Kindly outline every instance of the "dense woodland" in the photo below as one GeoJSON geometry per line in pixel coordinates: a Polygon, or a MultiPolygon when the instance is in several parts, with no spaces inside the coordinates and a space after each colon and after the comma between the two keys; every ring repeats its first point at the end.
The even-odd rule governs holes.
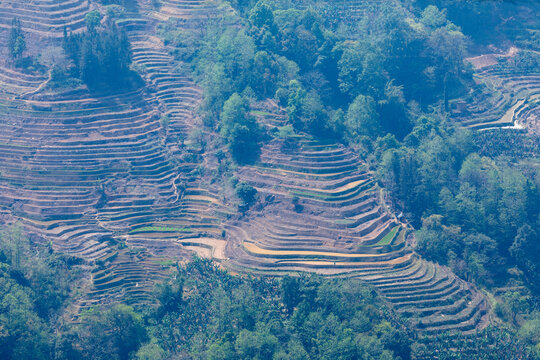
{"type": "MultiPolygon", "coordinates": [[[[538,138],[502,131],[479,133],[459,127],[450,117],[450,101],[476,90],[472,69],[464,59],[487,44],[505,41],[533,51],[523,52],[515,62],[498,64],[502,70],[539,71],[540,32],[528,33],[519,26],[520,17],[508,18],[513,5],[504,1],[395,1],[372,5],[376,16],[365,16],[354,22],[338,13],[316,11],[316,5],[299,9],[286,0],[232,0],[237,15],[190,30],[181,29],[173,19],[161,27],[161,36],[176,58],[186,64],[204,90],[199,112],[206,130],[216,133],[232,155],[228,167],[256,162],[262,144],[274,137],[286,137],[294,144],[294,133],[304,132],[320,139],[333,139],[354,148],[376,174],[395,208],[415,230],[416,251],[426,258],[449,267],[462,278],[481,287],[489,296],[498,322],[479,337],[477,346],[484,358],[540,358],[540,169],[538,165],[538,138]],[[270,98],[286,111],[291,126],[276,133],[266,132],[250,111],[251,104],[270,98]]],[[[5,228],[0,237],[0,324],[0,359],[412,359],[428,346],[407,330],[405,323],[366,285],[356,281],[307,276],[276,279],[234,276],[201,258],[177,268],[172,277],[155,289],[156,306],[139,308],[117,305],[83,313],[75,323],[65,317],[75,304],[77,286],[84,283],[83,270],[93,265],[53,252],[52,247],[28,239],[19,226],[5,228]]],[[[91,88],[141,86],[131,62],[128,36],[113,21],[124,16],[117,6],[105,14],[95,10],[86,15],[87,30],[78,34],[64,33],[62,47],[45,49],[39,59],[24,59],[25,41],[17,19],[13,22],[8,46],[13,61],[21,66],[52,69],[52,89],[83,84],[91,88]]],[[[254,188],[240,182],[235,191],[245,207],[256,201],[254,188]]],[[[438,346],[447,344],[442,336],[438,346]]]]}

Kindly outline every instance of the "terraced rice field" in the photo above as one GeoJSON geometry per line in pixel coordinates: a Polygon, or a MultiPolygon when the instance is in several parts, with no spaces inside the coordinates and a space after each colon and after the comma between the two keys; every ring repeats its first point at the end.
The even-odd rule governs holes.
{"type": "Polygon", "coordinates": [[[179,163],[184,173],[178,174],[176,182],[182,185],[182,191],[176,191],[176,198],[182,202],[174,219],[163,217],[158,221],[140,221],[128,236],[130,244],[146,247],[157,253],[166,253],[166,243],[181,244],[204,256],[222,258],[223,239],[218,239],[221,235],[220,224],[224,217],[233,212],[218,199],[214,192],[220,189],[206,189],[199,178],[191,174],[203,159],[198,153],[179,147],[196,124],[195,117],[195,109],[202,97],[200,88],[184,73],[177,71],[177,64],[161,40],[151,34],[155,33],[156,21],[134,18],[119,22],[127,31],[131,41],[134,62],[145,68],[145,77],[147,84],[155,90],[154,95],[169,120],[166,133],[165,144],[170,154],[179,157],[188,155],[193,160],[179,163]],[[213,247],[219,250],[208,250],[213,247]]]}
{"type": "Polygon", "coordinates": [[[0,66],[0,92],[8,96],[16,97],[35,92],[47,81],[47,77],[39,74],[28,74],[20,72],[16,69],[0,66]]]}
{"type": "Polygon", "coordinates": [[[234,11],[229,4],[216,0],[160,0],[160,4],[158,8],[150,12],[150,16],[156,20],[165,21],[170,19],[174,19],[181,23],[183,27],[190,28],[197,27],[212,20],[223,19],[234,11]]]}
{"type": "Polygon", "coordinates": [[[540,112],[539,100],[540,96],[540,74],[515,74],[496,70],[492,67],[488,67],[476,74],[476,81],[485,85],[492,95],[490,97],[478,96],[472,103],[468,104],[466,111],[456,115],[455,119],[468,128],[481,130],[495,128],[506,128],[523,129],[527,128],[533,132],[538,133],[540,125],[538,119],[540,112]]]}
{"type": "Polygon", "coordinates": [[[31,1],[9,0],[3,0],[0,4],[0,28],[11,28],[11,23],[13,18],[18,18],[24,31],[45,37],[62,37],[64,28],[75,32],[81,30],[84,26],[84,18],[90,7],[89,0],[35,0],[31,1]]]}
{"type": "MultiPolygon", "coordinates": [[[[199,237],[220,237],[219,220],[221,215],[213,211],[221,203],[208,191],[197,187],[197,180],[192,178],[193,164],[175,161],[161,141],[163,131],[156,110],[157,102],[141,91],[104,96],[96,98],[83,91],[54,95],[54,101],[45,95],[28,100],[5,100],[1,102],[0,116],[8,121],[1,122],[0,153],[3,159],[0,181],[0,207],[9,219],[21,221],[29,231],[35,232],[52,243],[57,250],[89,260],[108,264],[105,271],[110,281],[104,281],[101,276],[93,277],[96,289],[90,292],[90,302],[98,299],[103,302],[106,294],[113,300],[133,291],[139,293],[152,290],[152,283],[163,277],[165,269],[148,263],[147,259],[158,255],[173,259],[188,257],[189,251],[182,246],[183,238],[190,239],[189,247],[197,245],[199,237]],[[137,257],[129,256],[116,245],[122,243],[145,250],[137,257]]],[[[200,247],[208,248],[208,240],[200,240],[200,247]]]]}
{"type": "Polygon", "coordinates": [[[274,140],[263,148],[260,162],[255,165],[239,168],[236,175],[257,189],[264,204],[242,219],[230,222],[226,225],[228,242],[224,253],[229,259],[223,263],[235,270],[274,275],[302,272],[313,272],[330,276],[359,278],[373,285],[397,311],[410,318],[411,324],[425,334],[436,334],[444,330],[475,331],[488,323],[488,307],[483,295],[473,287],[458,278],[448,269],[420,259],[406,243],[407,227],[395,218],[381,201],[380,190],[355,154],[341,145],[315,141],[300,135],[297,150],[283,150],[282,140],[274,140]]]}
{"type": "MultiPolygon", "coordinates": [[[[146,99],[143,93],[138,91],[95,98],[84,91],[54,95],[54,101],[45,95],[29,100],[3,100],[0,112],[2,118],[10,120],[1,122],[0,151],[3,161],[2,166],[0,208],[12,218],[21,221],[28,230],[35,232],[52,243],[57,250],[93,261],[110,262],[111,268],[117,267],[120,256],[114,260],[109,257],[115,250],[111,243],[120,241],[121,234],[145,218],[169,214],[177,202],[175,178],[179,170],[171,162],[166,152],[158,143],[160,124],[151,99],[146,99]]],[[[137,283],[122,275],[122,287],[129,287],[137,283]]],[[[134,267],[132,277],[139,271],[134,267]]]]}
{"type": "MultiPolygon", "coordinates": [[[[168,274],[171,260],[186,259],[195,250],[202,254],[209,251],[210,244],[219,249],[220,220],[229,210],[213,211],[221,205],[211,191],[201,188],[200,181],[192,172],[198,165],[199,158],[178,146],[180,139],[185,139],[194,123],[193,113],[201,97],[200,89],[187,77],[174,71],[173,59],[158,39],[153,37],[155,21],[136,18],[121,21],[132,41],[134,61],[144,67],[148,84],[155,90],[140,89],[126,93],[92,94],[83,88],[59,94],[40,91],[47,80],[46,76],[23,74],[7,67],[0,68],[0,128],[0,156],[3,160],[0,172],[0,209],[3,222],[21,221],[27,230],[52,243],[57,250],[100,264],[99,271],[92,274],[92,289],[79,305],[80,309],[99,303],[128,299],[132,302],[147,302],[154,283],[168,274]],[[166,130],[160,120],[166,114],[170,120],[166,130]]],[[[4,1],[0,5],[0,14],[16,14],[21,20],[23,30],[43,36],[52,44],[68,23],[59,19],[76,18],[83,19],[90,6],[87,1],[45,1],[26,4],[4,1]],[[30,10],[41,13],[30,16],[30,10]]],[[[219,250],[211,252],[209,256],[224,257],[219,250]]]]}
{"type": "Polygon", "coordinates": [[[185,138],[194,125],[194,113],[197,105],[202,97],[200,88],[196,86],[192,79],[175,69],[177,64],[160,39],[152,35],[155,31],[156,22],[143,19],[128,19],[118,23],[127,30],[132,45],[133,61],[144,69],[148,85],[155,89],[155,98],[167,109],[163,114],[169,117],[168,134],[176,141],[185,138]]]}
{"type": "MultiPolygon", "coordinates": [[[[95,94],[79,89],[58,94],[40,90],[47,76],[22,74],[7,68],[0,68],[0,159],[0,219],[5,223],[20,221],[27,230],[52,243],[55,249],[97,263],[89,293],[79,304],[79,309],[113,301],[148,302],[154,284],[165,277],[174,261],[188,258],[194,252],[217,260],[234,271],[274,275],[312,271],[328,276],[360,278],[374,286],[390,304],[410,319],[413,326],[427,334],[435,334],[445,330],[471,332],[488,324],[488,309],[483,295],[445,268],[420,259],[407,243],[408,228],[389,212],[381,199],[381,191],[356,154],[342,145],[319,142],[302,135],[295,136],[297,148],[285,147],[279,137],[266,144],[258,164],[237,168],[236,176],[257,188],[262,205],[242,217],[219,194],[220,188],[203,182],[195,169],[206,160],[204,155],[184,144],[187,134],[197,125],[196,108],[202,97],[201,91],[155,35],[160,21],[174,17],[187,27],[197,26],[203,21],[227,14],[230,8],[211,1],[162,0],[161,9],[151,9],[145,1],[139,4],[149,15],[137,14],[118,22],[126,29],[132,43],[133,60],[143,71],[148,88],[121,93],[95,94]],[[170,120],[166,129],[160,120],[165,114],[170,120]]],[[[9,26],[14,15],[20,18],[25,31],[57,39],[66,25],[74,30],[82,29],[84,15],[90,8],[87,0],[43,0],[24,3],[5,0],[0,3],[0,26],[9,26]]],[[[283,111],[254,109],[253,113],[269,130],[285,126],[288,121],[283,111]]],[[[361,12],[361,1],[351,5],[361,12]]]]}

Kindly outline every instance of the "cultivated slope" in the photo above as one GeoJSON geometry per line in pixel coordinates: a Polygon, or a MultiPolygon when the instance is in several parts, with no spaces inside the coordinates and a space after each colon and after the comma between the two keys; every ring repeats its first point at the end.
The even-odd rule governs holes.
{"type": "Polygon", "coordinates": [[[0,4],[0,28],[10,28],[13,17],[19,19],[23,30],[45,37],[61,37],[65,28],[69,31],[76,31],[81,30],[84,26],[84,18],[86,14],[90,9],[89,0],[37,0],[31,1],[9,0],[2,0],[0,4]]]}
{"type": "Polygon", "coordinates": [[[540,74],[528,72],[513,72],[506,70],[498,70],[495,64],[480,68],[475,75],[475,81],[486,89],[482,92],[475,94],[461,111],[455,113],[455,119],[466,127],[481,130],[486,129],[511,127],[517,129],[527,129],[534,133],[540,133],[540,124],[538,120],[540,113],[540,74]]]}
{"type": "Polygon", "coordinates": [[[382,198],[382,193],[357,156],[348,149],[338,144],[317,142],[302,136],[292,141],[274,140],[263,148],[260,164],[238,168],[237,177],[257,188],[264,205],[251,210],[244,218],[227,224],[227,245],[225,255],[231,259],[225,263],[233,268],[256,273],[278,274],[301,272],[313,272],[331,276],[360,278],[373,285],[397,311],[409,317],[414,327],[427,334],[435,334],[445,330],[457,330],[468,332],[484,327],[487,323],[487,302],[479,291],[457,277],[448,269],[420,259],[406,243],[407,228],[389,212],[382,198]]]}
{"type": "MultiPolygon", "coordinates": [[[[358,277],[372,284],[397,310],[410,318],[413,326],[430,335],[447,329],[469,332],[486,326],[488,313],[485,299],[476,289],[458,278],[447,269],[420,259],[407,244],[407,228],[387,209],[382,192],[355,152],[338,144],[319,142],[302,135],[285,140],[276,138],[263,147],[260,161],[256,165],[237,167],[236,176],[258,188],[260,202],[244,216],[226,204],[218,183],[211,185],[202,180],[201,171],[212,166],[203,151],[188,143],[188,133],[198,125],[194,112],[203,94],[156,34],[159,21],[173,17],[188,29],[213,19],[224,19],[231,9],[213,2],[169,0],[159,10],[142,1],[139,5],[140,12],[118,22],[126,29],[132,42],[133,58],[148,86],[127,92],[94,94],[82,88],[63,92],[51,92],[44,87],[47,77],[42,75],[25,75],[6,67],[0,68],[0,159],[0,208],[3,222],[21,221],[27,230],[50,242],[58,250],[96,263],[91,289],[78,306],[82,308],[98,303],[125,301],[137,304],[148,302],[154,283],[166,276],[172,262],[188,258],[192,251],[213,258],[238,271],[262,274],[312,272],[341,277],[358,277]]],[[[86,1],[44,1],[16,5],[8,0],[0,3],[0,14],[18,13],[25,30],[58,39],[64,26],[81,29],[81,20],[90,7],[86,1]]],[[[285,125],[288,118],[277,109],[274,114],[257,112],[260,121],[269,129],[285,125]]]]}

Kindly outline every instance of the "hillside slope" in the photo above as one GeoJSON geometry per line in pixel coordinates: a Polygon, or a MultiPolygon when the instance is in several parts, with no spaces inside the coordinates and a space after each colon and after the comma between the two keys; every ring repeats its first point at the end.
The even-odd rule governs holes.
{"type": "MultiPolygon", "coordinates": [[[[235,175],[258,190],[260,203],[243,216],[223,195],[220,183],[209,184],[201,175],[199,167],[208,165],[210,156],[186,141],[191,130],[200,126],[195,110],[203,95],[181,64],[169,54],[169,48],[157,37],[158,25],[169,18],[180,18],[187,29],[232,13],[231,7],[213,2],[168,0],[158,10],[141,0],[138,13],[119,21],[130,37],[134,63],[143,68],[146,87],[135,91],[97,94],[82,88],[60,93],[39,88],[48,79],[42,75],[23,75],[1,64],[0,133],[0,206],[3,223],[20,221],[28,231],[51,243],[59,251],[78,256],[98,266],[92,274],[93,286],[80,302],[79,309],[98,303],[122,301],[137,304],[148,302],[155,283],[167,276],[172,262],[188,260],[193,252],[213,258],[237,272],[277,275],[288,273],[311,272],[330,276],[359,278],[373,285],[397,311],[409,317],[414,328],[429,335],[452,329],[466,334],[484,328],[489,322],[490,310],[482,293],[446,268],[421,259],[408,242],[409,228],[391,212],[384,201],[384,194],[353,150],[336,143],[319,142],[303,134],[294,139],[295,147],[287,149],[282,140],[274,139],[264,146],[260,161],[255,165],[237,167],[235,175]],[[170,120],[167,126],[161,120],[165,115],[170,120]]],[[[75,30],[82,29],[84,16],[91,7],[87,1],[46,1],[25,3],[2,1],[0,8],[1,25],[7,27],[11,16],[19,16],[24,30],[57,44],[65,26],[75,30]]],[[[271,121],[270,127],[284,125],[286,120],[280,109],[259,122],[271,121]]]]}

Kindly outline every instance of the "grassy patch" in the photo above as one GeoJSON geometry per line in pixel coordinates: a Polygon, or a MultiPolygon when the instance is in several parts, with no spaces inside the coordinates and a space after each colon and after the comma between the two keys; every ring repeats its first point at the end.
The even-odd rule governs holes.
{"type": "Polygon", "coordinates": [[[342,225],[346,225],[354,223],[354,220],[348,219],[339,219],[335,221],[333,221],[337,224],[342,225]]]}
{"type": "Polygon", "coordinates": [[[159,265],[166,267],[170,267],[174,265],[175,265],[175,261],[171,260],[167,260],[163,259],[164,260],[153,260],[153,262],[159,265]]]}
{"type": "Polygon", "coordinates": [[[28,145],[16,144],[12,143],[8,143],[0,142],[0,146],[17,147],[25,148],[29,148],[32,147],[28,145]]]}
{"type": "Polygon", "coordinates": [[[396,226],[387,234],[377,243],[374,245],[379,246],[389,245],[395,236],[400,227],[399,225],[397,226],[396,226]]]}
{"type": "Polygon", "coordinates": [[[400,232],[398,236],[396,241],[394,241],[394,245],[397,245],[403,243],[405,241],[405,237],[407,233],[407,232],[404,228],[404,230],[400,232]]]}
{"type": "Polygon", "coordinates": [[[329,198],[328,196],[323,194],[310,192],[297,190],[291,190],[290,193],[299,196],[310,197],[314,197],[325,200],[329,200],[329,198]]]}
{"type": "Polygon", "coordinates": [[[293,127],[290,125],[286,125],[284,126],[278,127],[278,136],[281,138],[290,138],[295,136],[295,133],[293,127]]]}
{"type": "Polygon", "coordinates": [[[250,112],[252,113],[251,114],[255,115],[256,116],[272,116],[276,115],[268,112],[258,110],[254,110],[250,112]]]}

